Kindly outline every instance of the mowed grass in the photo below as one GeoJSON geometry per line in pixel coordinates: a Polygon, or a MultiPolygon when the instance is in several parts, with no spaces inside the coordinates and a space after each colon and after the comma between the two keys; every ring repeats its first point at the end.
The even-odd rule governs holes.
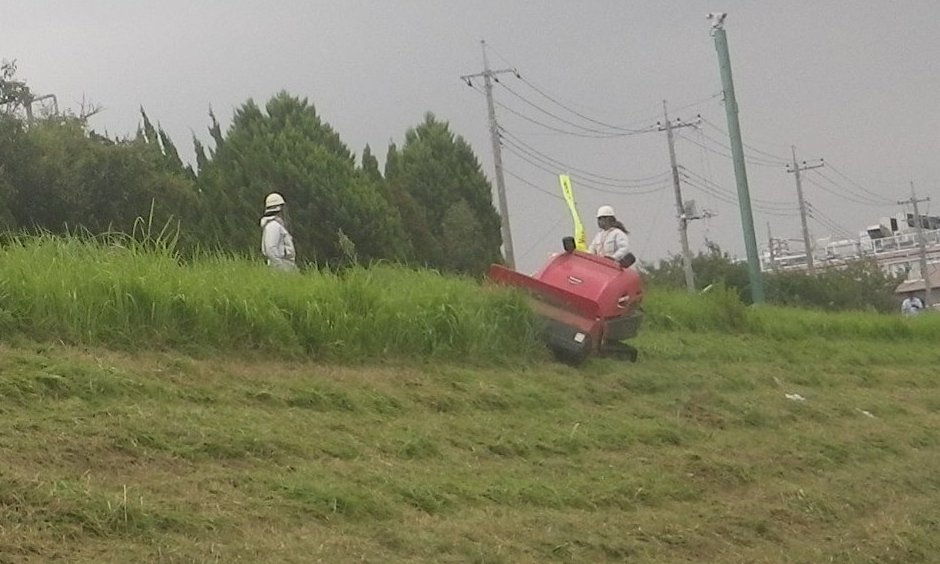
{"type": "Polygon", "coordinates": [[[642,359],[635,365],[594,358],[579,369],[551,363],[536,341],[537,327],[521,295],[468,280],[388,266],[284,276],[242,259],[204,255],[183,263],[160,240],[111,237],[100,240],[43,237],[15,240],[0,248],[0,508],[0,562],[399,562],[800,562],[935,561],[940,549],[940,436],[937,374],[940,315],[910,319],[866,313],[829,314],[781,308],[747,308],[721,287],[701,296],[652,292],[646,304],[647,324],[637,343],[642,359]]]}
{"type": "Polygon", "coordinates": [[[785,340],[758,335],[651,329],[636,342],[643,354],[636,365],[596,359],[577,369],[546,362],[488,366],[432,360],[345,365],[298,360],[265,360],[257,355],[193,359],[175,352],[111,352],[98,348],[22,343],[0,349],[0,562],[67,560],[77,562],[605,562],[933,562],[940,550],[940,392],[935,368],[940,356],[934,344],[853,338],[785,340]]]}

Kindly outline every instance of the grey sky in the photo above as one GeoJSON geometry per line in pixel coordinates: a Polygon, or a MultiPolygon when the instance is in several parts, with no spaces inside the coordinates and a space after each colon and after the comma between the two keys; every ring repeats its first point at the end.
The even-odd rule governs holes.
{"type": "MultiPolygon", "coordinates": [[[[661,101],[668,98],[673,117],[692,118],[697,114],[725,129],[717,60],[705,13],[729,11],[726,23],[745,143],[769,154],[789,157],[789,144],[796,144],[801,160],[823,157],[836,168],[822,170],[837,186],[811,172],[807,175],[839,196],[807,183],[807,200],[841,227],[853,233],[898,207],[863,205],[857,189],[836,170],[889,201],[906,197],[910,179],[924,195],[935,195],[940,169],[937,153],[940,130],[940,36],[936,33],[940,4],[932,0],[821,2],[817,0],[759,1],[391,1],[160,1],[3,1],[0,29],[3,59],[17,59],[21,75],[39,93],[56,93],[62,105],[75,107],[83,95],[106,108],[91,123],[117,136],[135,132],[141,104],[190,156],[192,131],[205,140],[210,104],[225,126],[234,108],[250,97],[262,102],[281,89],[309,98],[357,154],[368,142],[382,160],[389,140],[397,140],[431,110],[473,145],[489,176],[493,176],[484,98],[457,78],[481,70],[480,38],[488,41],[493,66],[516,66],[527,80],[585,115],[613,124],[650,125],[661,119],[661,101]]],[[[609,139],[579,138],[550,132],[497,108],[501,124],[524,143],[571,166],[614,178],[642,178],[668,171],[666,140],[661,132],[609,139]]],[[[632,231],[632,247],[643,261],[678,250],[671,186],[652,194],[614,195],[590,190],[574,182],[579,208],[591,232],[595,208],[609,202],[632,231]]],[[[562,202],[509,176],[507,182],[517,258],[523,271],[536,268],[570,228],[562,202]]],[[[726,136],[705,124],[700,133],[687,128],[677,146],[681,165],[733,192],[731,160],[696,146],[695,141],[722,151],[702,134],[727,144],[726,136]]],[[[700,248],[706,236],[736,254],[744,254],[737,208],[690,186],[684,194],[720,215],[691,225],[692,247],[700,248]]],[[[794,179],[764,154],[746,151],[756,161],[747,167],[753,198],[795,207],[794,179]]],[[[756,209],[758,239],[766,240],[766,221],[771,221],[776,236],[798,237],[799,217],[774,215],[756,209]]],[[[558,194],[556,178],[506,153],[506,170],[558,194]]],[[[510,108],[561,128],[572,129],[531,108],[499,86],[496,99],[510,108]]],[[[550,111],[584,124],[516,79],[508,76],[504,84],[550,111]]],[[[814,219],[810,230],[820,238],[832,232],[814,219]]]]}

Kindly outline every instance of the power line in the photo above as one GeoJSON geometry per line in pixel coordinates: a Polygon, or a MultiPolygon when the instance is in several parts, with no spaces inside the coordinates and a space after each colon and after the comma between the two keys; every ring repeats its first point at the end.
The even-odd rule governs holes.
{"type": "MultiPolygon", "coordinates": [[[[495,105],[508,112],[530,123],[555,132],[561,134],[584,138],[592,138],[607,139],[625,136],[619,133],[594,134],[568,130],[545,123],[512,108],[498,101],[494,101],[495,105]]],[[[467,82],[468,85],[480,94],[485,96],[485,93],[471,82],[467,82]]]]}
{"type": "MultiPolygon", "coordinates": [[[[529,100],[502,82],[497,83],[505,90],[525,104],[546,115],[551,117],[556,120],[563,123],[591,133],[604,134],[611,134],[610,128],[603,130],[591,127],[585,126],[569,120],[554,113],[529,100]]],[[[615,132],[619,136],[631,135],[644,132],[643,131],[631,130],[624,131],[615,132]]]]}
{"type": "MultiPolygon", "coordinates": [[[[722,188],[712,187],[700,182],[693,178],[684,175],[682,180],[691,187],[696,188],[712,196],[716,199],[724,203],[731,205],[738,205],[738,200],[736,195],[722,188]]],[[[761,205],[760,203],[754,203],[753,207],[765,214],[770,215],[784,217],[794,217],[798,215],[798,211],[794,209],[784,209],[761,205]]]]}
{"type": "MultiPolygon", "coordinates": [[[[645,133],[647,129],[638,129],[625,125],[617,125],[598,120],[584,114],[574,109],[560,101],[521,75],[515,76],[522,82],[536,92],[559,107],[591,123],[615,130],[631,133],[645,133]]],[[[706,101],[714,99],[721,94],[717,93],[706,98],[676,109],[679,110],[698,105],[706,101]]],[[[648,119],[641,120],[637,120],[633,123],[648,122],[655,118],[655,116],[648,119]]]]}
{"type": "Polygon", "coordinates": [[[845,193],[841,193],[816,181],[810,176],[803,177],[807,182],[836,197],[845,200],[864,206],[881,208],[887,204],[881,202],[877,202],[870,200],[863,200],[845,193]]]}
{"type": "MultiPolygon", "coordinates": [[[[515,76],[523,83],[543,97],[562,109],[588,122],[610,129],[631,133],[641,133],[647,131],[644,129],[638,130],[632,127],[631,124],[622,125],[618,125],[594,118],[583,113],[571,107],[554,96],[546,92],[545,88],[539,86],[526,78],[516,70],[515,76]]],[[[674,109],[680,110],[699,105],[708,101],[713,100],[721,96],[722,92],[719,91],[707,97],[674,109]]],[[[494,49],[491,48],[495,54],[507,64],[515,68],[517,67],[494,49]]],[[[640,120],[636,120],[632,123],[644,123],[656,119],[656,114],[652,117],[640,120]]]]}
{"type": "Polygon", "coordinates": [[[550,228],[538,236],[535,240],[521,255],[523,258],[528,256],[541,243],[563,222],[569,217],[567,211],[563,211],[561,217],[556,222],[552,224],[550,228]]]}
{"type": "Polygon", "coordinates": [[[555,193],[549,191],[526,179],[509,170],[509,169],[504,168],[504,172],[508,175],[536,190],[557,199],[564,201],[564,198],[555,193]]]}
{"type": "MultiPolygon", "coordinates": [[[[786,158],[780,156],[775,154],[760,150],[752,145],[746,144],[742,144],[747,148],[754,152],[758,153],[777,161],[786,161],[786,158]]],[[[702,117],[703,122],[724,136],[729,135],[726,131],[717,125],[702,117]]]]}
{"type": "Polygon", "coordinates": [[[648,248],[651,239],[661,217],[663,208],[662,201],[667,191],[663,190],[658,198],[653,216],[653,221],[643,245],[644,249],[648,248]]]}
{"type": "Polygon", "coordinates": [[[838,234],[852,238],[853,236],[850,232],[833,219],[811,203],[807,201],[807,208],[812,212],[810,215],[814,220],[832,230],[838,234]],[[820,217],[816,217],[817,214],[820,217]]]}
{"type": "Polygon", "coordinates": [[[574,171],[589,176],[608,181],[627,184],[637,183],[637,187],[641,187],[653,185],[647,182],[655,179],[659,179],[669,174],[668,171],[647,177],[637,178],[624,178],[612,177],[598,174],[575,167],[548,155],[538,150],[524,142],[517,136],[508,131],[503,127],[500,128],[501,133],[507,137],[515,144],[517,144],[531,152],[568,170],[574,171]]]}
{"type": "Polygon", "coordinates": [[[508,112],[528,122],[558,133],[583,138],[608,139],[625,136],[623,134],[615,133],[597,134],[599,133],[587,133],[569,130],[550,125],[533,118],[499,102],[495,102],[499,107],[508,112]]]}
{"type": "MultiPolygon", "coordinates": [[[[883,205],[893,205],[894,202],[883,197],[875,195],[875,197],[866,194],[849,188],[843,185],[822,173],[821,171],[817,171],[816,174],[827,181],[831,184],[860,199],[883,205]]],[[[832,168],[829,163],[825,163],[831,168],[832,168]]]]}
{"type": "Polygon", "coordinates": [[[868,189],[862,185],[850,178],[829,162],[827,162],[828,168],[857,188],[866,193],[879,199],[885,199],[885,197],[875,192],[868,189]]]}
{"type": "MultiPolygon", "coordinates": [[[[694,177],[697,181],[713,187],[719,190],[724,191],[730,194],[735,194],[732,191],[706,178],[695,172],[680,165],[680,169],[685,173],[694,177]]],[[[766,207],[775,207],[790,210],[799,209],[792,202],[780,201],[769,200],[755,197],[751,199],[756,202],[760,203],[766,207]]]]}
{"type": "Polygon", "coordinates": [[[622,126],[610,124],[587,116],[561,102],[520,75],[516,75],[518,79],[545,98],[565,110],[587,121],[607,128],[621,131],[635,133],[639,131],[622,126]]]}
{"type": "Polygon", "coordinates": [[[496,81],[505,90],[520,100],[525,104],[552,118],[570,126],[575,127],[589,133],[611,137],[626,137],[632,135],[637,135],[643,133],[649,133],[653,129],[634,129],[614,128],[616,131],[611,131],[612,128],[608,126],[607,130],[593,127],[589,127],[567,119],[547,110],[514,90],[502,82],[496,81]]]}
{"type": "MultiPolygon", "coordinates": [[[[704,149],[729,159],[734,159],[730,153],[730,147],[722,142],[711,137],[703,132],[701,137],[729,152],[723,152],[708,146],[696,140],[686,136],[679,137],[704,149]]],[[[784,167],[787,163],[783,161],[778,162],[754,157],[745,157],[746,162],[753,165],[774,168],[784,167]]]]}
{"type": "MultiPolygon", "coordinates": [[[[571,173],[571,177],[578,180],[580,185],[587,189],[599,192],[621,196],[640,195],[654,193],[663,189],[662,185],[656,188],[645,190],[631,190],[627,191],[619,190],[613,190],[599,186],[588,179],[571,173]]],[[[506,150],[530,165],[530,166],[557,177],[558,170],[547,167],[553,165],[535,160],[536,157],[531,156],[509,144],[506,148],[506,150]]],[[[615,187],[620,185],[610,185],[615,187]]],[[[630,188],[628,187],[619,186],[625,188],[630,188]]]]}

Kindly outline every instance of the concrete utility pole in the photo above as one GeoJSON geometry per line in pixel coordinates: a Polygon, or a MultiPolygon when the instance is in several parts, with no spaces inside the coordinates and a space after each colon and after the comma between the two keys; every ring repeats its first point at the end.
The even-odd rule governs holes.
{"type": "Polygon", "coordinates": [[[747,257],[749,278],[752,300],[755,305],[765,303],[765,296],[748,186],[738,113],[738,108],[735,97],[730,59],[726,34],[723,26],[727,13],[712,13],[707,16],[713,20],[712,33],[718,56],[734,167],[742,226],[747,257]]]}
{"type": "Polygon", "coordinates": [[[510,268],[515,269],[514,255],[504,177],[499,132],[492,92],[493,88],[492,84],[496,75],[504,73],[518,74],[516,69],[507,69],[491,70],[488,63],[485,40],[481,40],[484,68],[483,72],[459,77],[470,85],[473,78],[483,77],[488,110],[488,117],[494,158],[495,176],[501,222],[501,231],[506,265],[510,268]]]}
{"type": "Polygon", "coordinates": [[[918,204],[921,202],[930,202],[930,197],[918,199],[915,190],[913,181],[911,181],[911,198],[907,200],[898,201],[899,205],[913,204],[914,217],[918,238],[918,242],[920,253],[920,266],[925,288],[925,308],[930,308],[932,303],[932,292],[930,279],[930,275],[928,269],[926,249],[926,242],[923,231],[923,227],[918,204]]]}
{"type": "Polygon", "coordinates": [[[678,222],[683,259],[683,263],[687,288],[690,293],[695,293],[695,283],[691,260],[692,260],[687,231],[689,222],[694,219],[688,216],[682,199],[680,179],[676,157],[673,129],[684,127],[695,126],[693,122],[683,122],[679,121],[673,125],[668,116],[667,101],[663,99],[664,119],[664,124],[660,124],[659,131],[666,131],[673,180],[678,222]]]}
{"type": "Polygon", "coordinates": [[[825,166],[823,162],[813,165],[807,165],[805,160],[802,165],[798,164],[795,151],[795,146],[791,146],[792,156],[793,159],[792,164],[787,166],[787,172],[795,175],[798,200],[800,211],[802,229],[802,233],[807,261],[807,269],[810,274],[815,274],[813,247],[809,235],[807,220],[807,215],[805,201],[803,195],[801,179],[801,171],[819,168],[825,166]]]}

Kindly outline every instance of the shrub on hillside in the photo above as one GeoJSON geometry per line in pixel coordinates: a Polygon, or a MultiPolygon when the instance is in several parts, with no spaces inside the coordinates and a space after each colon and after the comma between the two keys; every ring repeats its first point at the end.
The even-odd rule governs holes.
{"type": "MultiPolygon", "coordinates": [[[[814,275],[808,275],[805,271],[765,272],[764,278],[768,302],[781,305],[822,309],[829,311],[851,310],[889,312],[894,310],[896,306],[894,291],[900,280],[896,277],[885,274],[874,261],[860,261],[843,267],[820,270],[814,275]]],[[[701,289],[717,284],[722,284],[735,293],[746,303],[750,303],[749,283],[746,263],[736,262],[715,243],[707,242],[705,251],[693,257],[692,265],[695,273],[697,287],[701,289]]],[[[644,265],[645,279],[650,288],[685,289],[685,282],[681,255],[674,255],[654,265],[644,265]]]]}
{"type": "Polygon", "coordinates": [[[802,271],[781,272],[768,275],[766,281],[768,299],[774,304],[803,307],[814,307],[832,311],[839,310],[872,310],[882,312],[892,312],[896,307],[894,291],[900,281],[897,277],[886,275],[874,261],[860,261],[841,268],[834,268],[823,270],[812,276],[802,271]]]}

